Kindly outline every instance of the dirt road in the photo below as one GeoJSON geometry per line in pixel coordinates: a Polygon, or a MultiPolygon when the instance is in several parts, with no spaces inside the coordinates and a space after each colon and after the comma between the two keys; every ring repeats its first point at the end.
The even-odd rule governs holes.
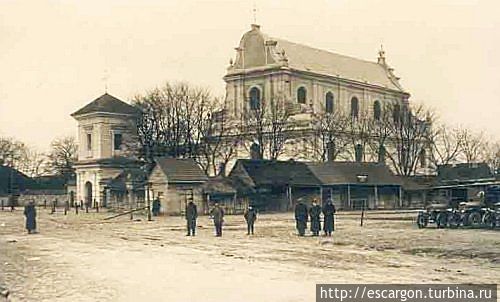
{"type": "Polygon", "coordinates": [[[256,236],[247,236],[243,218],[239,216],[228,216],[222,239],[214,237],[211,224],[207,217],[200,217],[197,237],[185,237],[185,221],[180,217],[160,217],[153,222],[131,221],[126,217],[103,222],[106,213],[63,216],[61,212],[51,215],[42,209],[39,213],[40,234],[28,235],[24,233],[22,214],[20,210],[13,213],[0,211],[0,284],[5,284],[12,293],[13,301],[314,301],[315,283],[464,283],[500,283],[500,232],[484,230],[417,229],[407,215],[369,213],[364,228],[359,227],[358,214],[342,214],[338,216],[334,238],[296,236],[291,214],[261,215],[256,223],[256,236]]]}

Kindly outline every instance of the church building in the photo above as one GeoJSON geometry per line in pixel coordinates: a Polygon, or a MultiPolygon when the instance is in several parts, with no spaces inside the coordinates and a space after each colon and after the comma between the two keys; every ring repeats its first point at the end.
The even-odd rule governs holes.
{"type": "Polygon", "coordinates": [[[230,111],[235,117],[244,112],[253,106],[257,106],[262,99],[270,99],[279,94],[283,94],[285,98],[298,104],[302,112],[316,112],[322,110],[331,110],[338,106],[348,112],[352,110],[352,114],[358,114],[362,111],[373,112],[375,107],[387,102],[407,103],[410,94],[403,89],[393,71],[386,61],[384,51],[380,50],[377,62],[367,61],[315,48],[281,39],[269,37],[261,31],[259,25],[253,24],[250,31],[244,34],[236,51],[236,58],[230,65],[224,78],[226,85],[226,95],[230,105],[230,111]]]}
{"type": "Polygon", "coordinates": [[[136,141],[137,122],[140,112],[137,108],[126,103],[106,93],[70,115],[78,122],[78,160],[74,167],[76,171],[76,200],[81,200],[95,205],[97,203],[101,206],[105,206],[111,203],[128,203],[137,202],[136,198],[143,194],[143,177],[139,162],[127,152],[129,145],[136,141]]]}
{"type": "MultiPolygon", "coordinates": [[[[407,106],[410,94],[404,90],[393,70],[386,61],[384,50],[380,50],[377,61],[367,61],[268,36],[262,32],[259,25],[251,24],[251,30],[243,35],[237,48],[235,60],[231,60],[225,76],[227,111],[234,121],[244,121],[247,112],[260,106],[269,100],[283,98],[292,109],[294,120],[301,122],[310,121],[313,115],[318,113],[339,111],[353,118],[360,116],[378,118],[386,105],[401,107],[407,106]]],[[[344,160],[353,160],[352,156],[344,160]]]]}

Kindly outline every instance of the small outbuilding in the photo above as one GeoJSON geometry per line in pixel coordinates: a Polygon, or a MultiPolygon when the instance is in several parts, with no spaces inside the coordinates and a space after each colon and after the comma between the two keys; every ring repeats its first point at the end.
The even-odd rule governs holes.
{"type": "Polygon", "coordinates": [[[205,205],[203,201],[203,190],[202,186],[207,182],[208,178],[199,165],[191,158],[186,159],[172,158],[156,158],[154,167],[149,175],[146,186],[149,191],[150,198],[155,199],[159,199],[161,206],[160,212],[170,215],[180,215],[184,214],[186,204],[192,200],[197,206],[200,213],[205,211],[205,205]]]}

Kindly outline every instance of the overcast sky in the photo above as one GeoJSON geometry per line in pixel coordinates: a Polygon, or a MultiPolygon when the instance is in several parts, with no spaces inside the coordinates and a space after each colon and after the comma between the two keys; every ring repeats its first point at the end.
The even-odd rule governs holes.
{"type": "Polygon", "coordinates": [[[240,1],[144,0],[18,1],[0,0],[0,135],[14,137],[44,151],[54,137],[76,134],[76,123],[69,115],[104,92],[104,79],[107,69],[109,93],[125,100],[167,81],[185,81],[208,87],[217,95],[224,95],[224,84],[222,77],[243,33],[253,24],[253,6],[257,7],[257,22],[267,34],[346,55],[375,61],[380,44],[384,45],[388,61],[412,96],[411,101],[424,103],[438,110],[445,121],[487,130],[492,136],[500,137],[500,12],[500,1],[474,1],[452,0],[446,1],[356,0],[290,0],[284,1],[254,0],[240,1]]]}

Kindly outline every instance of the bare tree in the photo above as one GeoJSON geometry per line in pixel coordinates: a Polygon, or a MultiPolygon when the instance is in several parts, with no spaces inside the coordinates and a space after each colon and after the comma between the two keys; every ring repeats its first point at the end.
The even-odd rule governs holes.
{"type": "Polygon", "coordinates": [[[304,142],[305,145],[310,147],[305,149],[308,157],[311,157],[316,160],[321,161],[333,160],[337,159],[339,155],[345,153],[345,152],[351,141],[346,135],[349,124],[349,119],[342,110],[336,110],[332,112],[326,112],[326,109],[312,115],[312,135],[308,136],[304,142]]]}
{"type": "Polygon", "coordinates": [[[488,164],[489,165],[492,172],[496,175],[500,174],[500,141],[495,141],[497,142],[492,142],[487,144],[485,152],[485,159],[488,164]]]}
{"type": "Polygon", "coordinates": [[[483,132],[476,132],[469,130],[471,129],[463,128],[460,130],[461,142],[461,146],[460,151],[462,159],[463,160],[468,163],[479,162],[484,160],[484,152],[486,149],[486,143],[485,138],[483,132]]]}
{"type": "Polygon", "coordinates": [[[369,146],[372,154],[377,154],[377,162],[385,163],[387,150],[387,147],[391,138],[394,133],[395,127],[393,127],[394,122],[393,111],[392,113],[393,107],[391,104],[386,104],[383,110],[380,111],[377,117],[372,119],[370,124],[371,130],[370,130],[372,137],[369,141],[369,146]]]}
{"type": "Polygon", "coordinates": [[[225,174],[225,168],[230,160],[234,157],[238,148],[242,142],[242,135],[241,128],[232,121],[228,115],[227,105],[225,101],[214,99],[210,111],[211,113],[209,117],[199,124],[200,127],[199,132],[203,135],[203,140],[199,147],[198,161],[207,174],[217,175],[218,173],[225,174]]]}
{"type": "Polygon", "coordinates": [[[211,118],[213,105],[213,99],[208,90],[201,88],[196,88],[184,83],[173,84],[167,83],[161,88],[157,88],[142,95],[137,95],[132,102],[143,111],[142,115],[138,122],[138,137],[140,144],[137,156],[151,163],[156,156],[167,156],[184,158],[189,157],[197,158],[198,148],[204,139],[200,124],[211,118]]]}
{"type": "Polygon", "coordinates": [[[259,148],[259,157],[275,160],[285,151],[285,146],[293,137],[293,132],[297,124],[292,117],[293,109],[282,94],[277,94],[268,101],[263,99],[259,104],[249,107],[243,116],[243,120],[247,141],[253,144],[257,144],[259,148]]]}
{"type": "Polygon", "coordinates": [[[430,144],[430,149],[431,153],[430,159],[435,167],[439,165],[444,165],[453,163],[457,161],[459,157],[461,149],[463,138],[460,129],[447,126],[448,125],[441,125],[435,126],[429,131],[429,136],[428,140],[430,144]]]}
{"type": "Polygon", "coordinates": [[[30,177],[39,177],[47,173],[48,159],[46,155],[32,148],[25,148],[23,158],[20,162],[18,166],[18,170],[30,177]]]}
{"type": "Polygon", "coordinates": [[[397,110],[398,107],[392,107],[393,117],[387,126],[391,127],[391,136],[387,143],[388,146],[386,154],[393,167],[397,174],[407,176],[413,175],[416,171],[420,157],[428,144],[428,134],[431,128],[434,117],[433,113],[421,105],[417,105],[412,108],[405,108],[401,111],[397,110]]]}
{"type": "Polygon", "coordinates": [[[9,166],[9,167],[18,168],[26,157],[27,149],[26,145],[24,143],[15,140],[11,138],[4,138],[0,137],[0,165],[9,166]]]}
{"type": "Polygon", "coordinates": [[[347,134],[350,139],[351,143],[351,148],[348,148],[347,150],[351,160],[360,161],[366,161],[366,152],[367,148],[373,140],[373,120],[364,112],[357,116],[352,116],[348,119],[348,123],[347,134]]]}
{"type": "Polygon", "coordinates": [[[164,156],[179,158],[193,158],[200,164],[207,174],[216,174],[219,167],[224,167],[233,158],[241,140],[240,133],[241,129],[232,124],[227,115],[226,103],[220,99],[212,97],[207,89],[193,87],[185,83],[172,84],[168,83],[162,87],[152,90],[143,95],[137,95],[132,102],[143,112],[138,122],[137,137],[139,143],[136,152],[137,156],[152,165],[155,157],[164,156]]]}
{"type": "Polygon", "coordinates": [[[72,136],[67,136],[65,137],[58,138],[51,142],[51,149],[48,155],[48,167],[50,172],[56,175],[62,176],[67,180],[74,176],[74,170],[73,166],[77,159],[77,152],[78,148],[77,146],[76,139],[72,136]]]}

